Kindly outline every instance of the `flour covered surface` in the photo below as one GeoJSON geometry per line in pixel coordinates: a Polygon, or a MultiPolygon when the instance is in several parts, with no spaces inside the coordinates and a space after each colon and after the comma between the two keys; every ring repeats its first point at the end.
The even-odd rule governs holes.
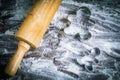
{"type": "MultiPolygon", "coordinates": [[[[20,66],[18,72],[14,77],[8,79],[11,80],[64,80],[119,80],[120,78],[120,60],[119,62],[120,56],[120,8],[119,1],[114,2],[116,1],[110,0],[111,1],[105,0],[100,1],[96,0],[92,0],[88,1],[84,0],[63,0],[54,18],[50,24],[48,29],[39,45],[37,49],[32,49],[26,53],[20,66]]],[[[0,35],[1,40],[0,41],[0,54],[5,56],[10,58],[11,57],[5,55],[12,54],[11,55],[15,52],[17,46],[17,42],[14,38],[14,34],[17,30],[19,26],[22,21],[23,20],[22,15],[26,16],[24,9],[19,11],[23,11],[24,12],[21,16],[18,9],[16,9],[17,15],[15,13],[7,22],[11,23],[13,19],[18,19],[15,24],[14,27],[10,27],[6,28],[2,33],[1,28],[3,28],[4,27],[0,27],[1,34],[0,35]]],[[[0,59],[4,61],[0,64],[4,64],[9,60],[4,59],[4,56],[0,59]]],[[[31,3],[28,4],[26,8],[30,7],[30,5],[34,2],[31,0],[31,3]]],[[[17,4],[20,2],[19,1],[15,3],[17,4]]]]}

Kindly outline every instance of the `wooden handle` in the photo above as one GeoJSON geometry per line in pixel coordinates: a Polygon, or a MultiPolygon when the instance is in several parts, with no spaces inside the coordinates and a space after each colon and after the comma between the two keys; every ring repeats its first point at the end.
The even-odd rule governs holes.
{"type": "Polygon", "coordinates": [[[18,44],[18,49],[14,55],[11,59],[7,66],[6,65],[5,71],[8,75],[13,76],[15,75],[21,62],[24,55],[26,51],[28,51],[30,49],[30,45],[22,41],[21,40],[18,44]]]}

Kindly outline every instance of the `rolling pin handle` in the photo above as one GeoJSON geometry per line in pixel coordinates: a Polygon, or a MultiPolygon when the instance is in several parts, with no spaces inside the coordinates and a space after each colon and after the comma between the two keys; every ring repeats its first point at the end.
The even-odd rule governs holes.
{"type": "Polygon", "coordinates": [[[30,45],[22,41],[21,40],[18,44],[18,48],[15,54],[14,55],[11,59],[7,66],[6,65],[5,71],[8,75],[13,76],[15,75],[21,62],[24,55],[30,48],[30,45]]]}

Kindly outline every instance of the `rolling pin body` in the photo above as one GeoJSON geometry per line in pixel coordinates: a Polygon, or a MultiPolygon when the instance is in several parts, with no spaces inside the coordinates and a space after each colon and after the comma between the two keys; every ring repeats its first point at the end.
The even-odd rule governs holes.
{"type": "Polygon", "coordinates": [[[21,40],[28,43],[34,48],[36,48],[38,45],[40,41],[43,37],[43,36],[47,29],[51,21],[54,16],[54,15],[58,8],[61,2],[61,0],[37,0],[33,6],[27,17],[20,28],[16,35],[16,38],[19,40],[21,40]]]}
{"type": "Polygon", "coordinates": [[[20,41],[18,44],[18,49],[11,59],[7,66],[6,65],[5,71],[8,75],[13,76],[15,75],[21,62],[23,57],[25,53],[25,52],[29,50],[30,46],[33,48],[37,48],[37,47],[39,44],[48,27],[56,12],[58,8],[59,7],[62,0],[36,0],[33,6],[28,15],[21,26],[16,35],[16,39],[20,41]]]}

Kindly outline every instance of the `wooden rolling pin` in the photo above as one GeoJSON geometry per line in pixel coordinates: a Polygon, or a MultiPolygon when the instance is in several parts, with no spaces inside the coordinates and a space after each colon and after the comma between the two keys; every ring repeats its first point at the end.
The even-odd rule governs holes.
{"type": "Polygon", "coordinates": [[[38,45],[43,37],[43,36],[45,33],[48,27],[56,12],[58,8],[59,7],[62,0],[36,0],[33,6],[28,15],[21,26],[16,35],[16,39],[19,40],[18,47],[18,49],[8,64],[5,69],[5,73],[6,73],[11,76],[14,76],[16,73],[20,64],[25,53],[26,52],[31,48],[29,47],[36,48],[37,48],[38,45]]]}

